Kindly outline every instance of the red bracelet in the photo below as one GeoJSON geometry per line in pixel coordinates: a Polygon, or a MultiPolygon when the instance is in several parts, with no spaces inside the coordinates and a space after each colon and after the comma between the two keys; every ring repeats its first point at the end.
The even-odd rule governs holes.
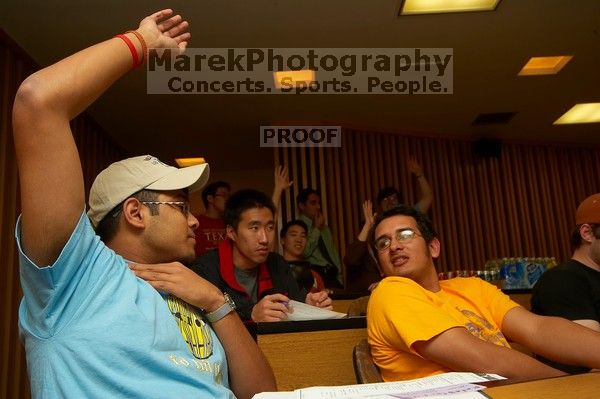
{"type": "Polygon", "coordinates": [[[143,64],[147,56],[147,52],[148,52],[146,43],[142,35],[138,32],[134,30],[130,30],[130,31],[125,32],[125,34],[130,33],[134,34],[140,42],[141,44],[142,49],[142,53],[140,61],[140,64],[143,64]]]}
{"type": "Polygon", "coordinates": [[[114,37],[122,39],[125,42],[129,49],[131,53],[133,60],[133,64],[132,69],[138,67],[141,63],[138,56],[137,50],[132,42],[128,37],[123,34],[119,34],[114,37]]]}

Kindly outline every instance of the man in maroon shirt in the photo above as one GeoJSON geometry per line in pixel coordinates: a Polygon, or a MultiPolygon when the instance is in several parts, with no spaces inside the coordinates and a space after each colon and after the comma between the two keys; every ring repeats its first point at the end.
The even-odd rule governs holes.
{"type": "Polygon", "coordinates": [[[228,183],[221,181],[216,181],[206,186],[202,192],[202,200],[206,211],[204,214],[196,215],[200,226],[195,230],[196,240],[196,244],[195,249],[197,257],[211,249],[217,248],[219,243],[226,239],[226,232],[225,225],[222,219],[226,201],[229,197],[231,188],[228,183]]]}

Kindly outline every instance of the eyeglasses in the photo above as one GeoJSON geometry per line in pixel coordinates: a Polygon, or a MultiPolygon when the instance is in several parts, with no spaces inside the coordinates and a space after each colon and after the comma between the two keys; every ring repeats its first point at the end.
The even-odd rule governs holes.
{"type": "MultiPolygon", "coordinates": [[[[409,228],[405,228],[396,230],[394,234],[396,240],[401,243],[407,243],[411,241],[416,237],[421,235],[417,233],[413,230],[409,228]]],[[[382,236],[376,240],[374,245],[377,251],[382,252],[390,248],[392,242],[392,238],[388,236],[382,236]]]]}
{"type": "Polygon", "coordinates": [[[189,215],[190,211],[190,206],[189,202],[185,201],[141,201],[142,204],[149,205],[169,205],[174,207],[178,209],[183,215],[187,217],[189,215]]]}

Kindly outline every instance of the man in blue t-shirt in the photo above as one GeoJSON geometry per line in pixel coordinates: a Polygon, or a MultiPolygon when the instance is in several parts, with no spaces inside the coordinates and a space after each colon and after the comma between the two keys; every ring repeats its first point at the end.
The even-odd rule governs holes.
{"type": "Polygon", "coordinates": [[[99,174],[90,190],[88,215],[84,214],[85,200],[82,170],[69,122],[131,68],[131,63],[145,59],[145,48],[185,48],[190,37],[185,20],[165,9],[143,19],[137,29],[81,51],[30,76],[19,88],[13,110],[14,138],[20,174],[22,213],[17,224],[16,236],[20,254],[20,272],[24,296],[19,311],[20,328],[26,349],[32,396],[36,398],[72,397],[77,398],[164,398],[181,397],[250,398],[257,392],[276,389],[272,371],[237,315],[228,297],[217,288],[179,263],[194,260],[194,231],[199,222],[189,211],[188,192],[201,188],[208,178],[208,164],[179,169],[165,165],[153,156],[134,157],[113,164],[99,174]]]}

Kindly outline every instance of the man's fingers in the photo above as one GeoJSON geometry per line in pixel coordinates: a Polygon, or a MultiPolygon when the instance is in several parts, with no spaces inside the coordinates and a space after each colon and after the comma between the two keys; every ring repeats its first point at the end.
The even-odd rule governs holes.
{"type": "Polygon", "coordinates": [[[159,11],[154,13],[155,14],[150,15],[150,18],[157,22],[166,17],[168,17],[173,14],[173,10],[171,9],[164,9],[159,11]]]}
{"type": "Polygon", "coordinates": [[[289,302],[289,298],[286,296],[282,294],[277,293],[265,297],[265,299],[267,299],[273,302],[289,302]]]}
{"type": "Polygon", "coordinates": [[[330,309],[334,308],[332,306],[332,300],[329,298],[326,299],[320,302],[318,302],[318,307],[323,308],[330,309]]]}
{"type": "Polygon", "coordinates": [[[179,15],[175,15],[166,20],[163,21],[158,24],[158,29],[165,34],[169,36],[169,30],[170,30],[175,27],[182,21],[182,17],[179,15]]]}
{"type": "Polygon", "coordinates": [[[168,30],[168,36],[172,37],[173,38],[177,38],[185,33],[187,33],[186,31],[188,27],[188,25],[187,21],[182,21],[182,22],[168,30]]]}
{"type": "Polygon", "coordinates": [[[265,316],[268,318],[270,318],[275,319],[271,321],[276,321],[283,320],[287,319],[287,315],[285,312],[281,311],[274,310],[270,310],[265,312],[265,316]]]}

